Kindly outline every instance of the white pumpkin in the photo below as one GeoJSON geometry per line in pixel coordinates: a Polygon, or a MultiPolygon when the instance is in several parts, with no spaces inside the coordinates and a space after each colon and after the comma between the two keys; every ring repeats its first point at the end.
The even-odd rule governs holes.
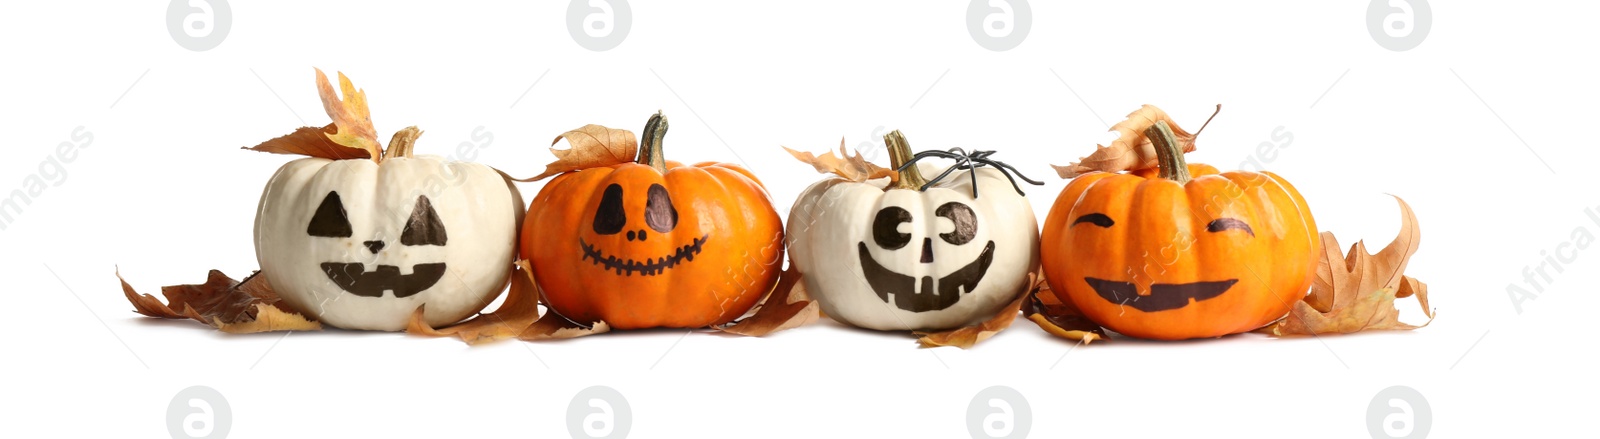
{"type": "Polygon", "coordinates": [[[286,163],[268,182],[259,203],[255,229],[255,245],[262,273],[286,303],[331,326],[349,329],[402,331],[418,306],[426,305],[423,320],[436,327],[459,321],[486,307],[509,282],[523,210],[521,195],[503,174],[483,164],[445,161],[431,156],[385,158],[380,164],[368,159],[338,160],[307,158],[286,163]]]}
{"type": "MultiPolygon", "coordinates": [[[[1038,269],[1039,232],[1031,206],[999,169],[980,167],[974,171],[958,170],[924,190],[917,190],[923,175],[937,175],[945,170],[920,163],[902,172],[899,187],[887,187],[887,178],[856,183],[836,176],[816,183],[803,191],[791,210],[786,231],[791,261],[802,274],[806,289],[829,317],[856,326],[881,330],[940,330],[960,327],[990,318],[1024,291],[1030,273],[1038,269]],[[977,197],[973,196],[972,172],[976,172],[977,197]]],[[[895,168],[906,162],[911,152],[897,131],[886,136],[895,168]]]]}

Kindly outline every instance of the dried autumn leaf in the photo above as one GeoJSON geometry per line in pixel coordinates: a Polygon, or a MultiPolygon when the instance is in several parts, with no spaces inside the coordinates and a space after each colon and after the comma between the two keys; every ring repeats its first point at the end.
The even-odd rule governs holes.
{"type": "Polygon", "coordinates": [[[211,270],[205,284],[167,286],[161,289],[167,300],[166,305],[151,295],[138,293],[117,273],[126,297],[134,306],[137,313],[150,317],[172,319],[189,318],[230,333],[251,333],[256,332],[321,330],[320,323],[308,319],[281,303],[280,299],[265,278],[257,273],[240,282],[233,280],[218,270],[211,270]]]}
{"type": "Polygon", "coordinates": [[[929,348],[945,346],[951,346],[968,349],[1011,326],[1023,304],[1044,281],[1041,272],[1028,273],[1027,286],[1018,297],[991,318],[968,326],[945,331],[933,332],[915,332],[920,337],[918,341],[920,348],[929,348]]]}
{"type": "Polygon", "coordinates": [[[212,320],[217,329],[223,332],[238,334],[267,332],[286,331],[300,331],[321,330],[320,322],[312,321],[299,313],[287,312],[277,307],[260,303],[255,303],[256,315],[253,320],[235,322],[231,323],[217,319],[212,320]]]}
{"type": "Polygon", "coordinates": [[[1030,293],[1022,309],[1023,315],[1047,333],[1066,339],[1087,344],[1097,340],[1108,340],[1109,336],[1103,328],[1088,318],[1071,303],[1061,301],[1042,280],[1040,275],[1040,281],[1030,293]]]}
{"type": "Polygon", "coordinates": [[[316,69],[318,92],[326,113],[334,122],[324,127],[302,127],[289,134],[268,140],[258,145],[246,149],[277,154],[293,154],[335,160],[369,158],[380,161],[382,149],[372,122],[364,91],[355,88],[345,75],[339,73],[340,84],[344,96],[343,101],[335,92],[327,77],[320,69],[316,69]]]}
{"type": "Polygon", "coordinates": [[[594,335],[609,332],[610,328],[606,322],[602,321],[595,322],[588,326],[579,325],[553,312],[548,312],[516,337],[525,341],[535,341],[565,339],[594,335]]]}
{"type": "Polygon", "coordinates": [[[786,151],[799,161],[812,165],[820,173],[831,173],[848,180],[856,182],[861,182],[873,179],[888,177],[893,181],[899,175],[893,170],[881,167],[865,160],[862,154],[858,153],[851,155],[845,144],[842,138],[837,156],[833,151],[829,151],[820,156],[807,152],[803,152],[784,147],[786,151]]]}
{"type": "Polygon", "coordinates": [[[343,99],[336,95],[326,76],[320,69],[316,69],[318,91],[325,110],[337,128],[337,133],[326,135],[330,140],[339,145],[366,150],[373,158],[381,155],[381,147],[371,117],[364,91],[354,87],[352,83],[342,72],[338,73],[343,99]]]}
{"type": "Polygon", "coordinates": [[[972,325],[951,330],[936,332],[914,332],[919,337],[917,341],[920,348],[929,348],[950,346],[968,349],[1002,331],[1009,327],[1014,321],[1022,303],[1026,296],[1022,295],[1013,301],[989,319],[972,325]]]}
{"type": "Polygon", "coordinates": [[[343,146],[335,143],[327,136],[337,132],[337,126],[330,124],[324,127],[302,127],[288,134],[268,140],[252,147],[242,148],[255,151],[280,154],[302,155],[333,160],[356,159],[365,159],[373,157],[367,150],[343,146]]]}
{"type": "Polygon", "coordinates": [[[597,167],[609,166],[633,161],[637,155],[638,143],[634,133],[628,130],[610,128],[593,123],[564,133],[553,140],[552,146],[565,138],[570,145],[569,149],[550,149],[551,153],[556,156],[557,160],[548,164],[544,172],[532,178],[517,180],[526,182],[541,180],[564,172],[597,167]]]}
{"type": "Polygon", "coordinates": [[[1112,126],[1110,130],[1121,134],[1110,146],[1097,145],[1096,151],[1089,156],[1080,158],[1078,162],[1065,166],[1053,165],[1061,178],[1072,178],[1090,171],[1117,172],[1155,167],[1157,159],[1155,148],[1151,140],[1143,133],[1158,121],[1167,121],[1185,153],[1195,151],[1194,141],[1197,134],[1191,134],[1182,129],[1163,110],[1147,104],[1129,114],[1126,119],[1112,126]]]}
{"type": "Polygon", "coordinates": [[[427,325],[423,319],[423,307],[414,311],[406,329],[409,334],[438,337],[454,335],[473,345],[516,337],[533,324],[538,318],[538,292],[532,276],[531,267],[525,259],[516,262],[517,269],[512,275],[510,287],[505,300],[494,312],[480,314],[468,320],[447,327],[435,329],[427,325]]]}
{"type": "Polygon", "coordinates": [[[1358,332],[1369,330],[1409,330],[1426,326],[1436,316],[1428,304],[1426,284],[1403,274],[1411,256],[1417,251],[1420,241],[1420,230],[1411,208],[1400,197],[1395,197],[1399,204],[1402,218],[1399,236],[1375,255],[1367,252],[1364,242],[1358,241],[1344,257],[1339,254],[1340,246],[1332,232],[1322,232],[1323,251],[1310,294],[1298,303],[1286,318],[1258,330],[1274,336],[1287,336],[1358,332]],[[1415,296],[1429,320],[1421,325],[1412,325],[1398,321],[1399,312],[1394,303],[1396,299],[1415,296]]]}
{"type": "Polygon", "coordinates": [[[792,265],[789,269],[782,273],[776,287],[767,296],[753,315],[733,323],[713,328],[728,333],[758,337],[808,324],[817,320],[820,316],[820,305],[810,298],[801,280],[802,276],[792,265]]]}

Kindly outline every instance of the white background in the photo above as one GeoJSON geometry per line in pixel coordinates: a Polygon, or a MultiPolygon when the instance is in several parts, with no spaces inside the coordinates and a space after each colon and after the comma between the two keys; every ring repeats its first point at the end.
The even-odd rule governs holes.
{"type": "MultiPolygon", "coordinates": [[[[1180,435],[1366,437],[1368,404],[1379,390],[1396,384],[1416,388],[1431,404],[1432,437],[1559,435],[1582,431],[1596,387],[1588,344],[1598,251],[1584,248],[1520,314],[1505,292],[1580,228],[1600,234],[1584,209],[1600,207],[1592,170],[1596,153],[1593,5],[1571,2],[1434,2],[1431,33],[1416,49],[1397,53],[1376,45],[1365,24],[1367,2],[1032,2],[1032,33],[1013,51],[993,52],[976,45],[965,26],[967,1],[633,2],[629,38],[613,51],[593,52],[576,45],[565,25],[567,2],[461,2],[415,5],[296,1],[233,2],[231,32],[218,48],[196,53],[176,44],[165,27],[166,2],[24,2],[0,14],[4,155],[0,163],[0,196],[9,196],[80,125],[95,136],[58,179],[0,234],[0,279],[7,304],[1,424],[14,435],[166,437],[166,405],[181,388],[213,386],[232,404],[232,437],[339,436],[565,436],[567,403],[578,390],[600,384],[620,390],[633,408],[633,436],[838,436],[966,437],[967,404],[979,390],[998,384],[1017,388],[1030,402],[1034,438],[1180,435]],[[542,171],[554,135],[590,122],[637,130],[659,108],[672,118],[668,158],[744,162],[766,181],[780,211],[817,175],[778,147],[814,150],[878,140],[884,129],[902,129],[916,148],[984,147],[1048,185],[1028,190],[1041,220],[1062,186],[1047,163],[1066,164],[1107,140],[1106,127],[1143,103],[1159,105],[1191,131],[1221,104],[1225,105],[1188,159],[1235,169],[1280,127],[1294,136],[1266,166],[1293,182],[1310,201],[1321,229],[1380,249],[1399,229],[1394,193],[1415,207],[1424,240],[1407,273],[1429,283],[1439,319],[1421,331],[1282,340],[1250,335],[1177,343],[1120,340],[1078,348],[1023,322],[973,350],[919,350],[908,335],[852,330],[828,321],[761,339],[661,330],[543,343],[506,342],[472,349],[456,340],[341,331],[227,336],[190,322],[158,322],[133,315],[112,274],[118,268],[141,292],[203,280],[207,268],[241,277],[257,267],[250,237],[259,189],[287,158],[238,150],[300,126],[328,123],[314,92],[312,67],[345,72],[367,91],[380,137],[412,123],[425,129],[418,152],[447,155],[480,125],[495,137],[476,159],[522,177],[542,171]]],[[[1414,301],[1401,302],[1406,320],[1419,319],[1414,301]]],[[[539,184],[521,186],[530,200],[539,184]]]]}

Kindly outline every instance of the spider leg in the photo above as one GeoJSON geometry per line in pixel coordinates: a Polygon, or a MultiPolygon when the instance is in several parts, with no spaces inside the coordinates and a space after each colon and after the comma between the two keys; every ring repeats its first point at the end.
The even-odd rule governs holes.
{"type": "Polygon", "coordinates": [[[1011,184],[1016,192],[1020,195],[1025,196],[1025,194],[1020,188],[1016,181],[1013,177],[1010,172],[1007,172],[997,164],[991,163],[1000,171],[999,173],[1005,176],[1011,184]]]}
{"type": "Polygon", "coordinates": [[[936,177],[932,179],[928,180],[929,181],[918,190],[925,191],[930,187],[943,179],[956,170],[959,167],[952,166],[936,177]]]}
{"type": "Polygon", "coordinates": [[[971,188],[974,200],[979,197],[977,190],[978,189],[977,178],[977,166],[969,167],[969,175],[971,183],[971,188]]]}
{"type": "Polygon", "coordinates": [[[1002,162],[994,161],[992,164],[1000,168],[1008,170],[1013,173],[1018,177],[1027,182],[1034,185],[1044,185],[1044,182],[1033,180],[1027,177],[1011,165],[1002,162]]]}

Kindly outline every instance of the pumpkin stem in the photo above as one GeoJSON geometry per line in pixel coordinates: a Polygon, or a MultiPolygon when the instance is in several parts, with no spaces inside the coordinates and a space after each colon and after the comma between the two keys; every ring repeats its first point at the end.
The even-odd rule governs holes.
{"type": "Polygon", "coordinates": [[[423,132],[417,126],[410,126],[396,132],[389,143],[387,148],[382,155],[382,159],[396,158],[403,157],[408,158],[412,156],[415,143],[423,132]]]}
{"type": "Polygon", "coordinates": [[[1160,177],[1179,183],[1180,185],[1187,184],[1191,179],[1182,148],[1170,127],[1165,121],[1157,121],[1155,125],[1146,130],[1145,134],[1155,148],[1160,177]]]}
{"type": "Polygon", "coordinates": [[[898,179],[885,189],[902,189],[919,190],[928,183],[915,165],[905,166],[912,160],[914,155],[908,142],[899,130],[895,130],[883,137],[891,159],[891,169],[898,169],[898,179]]]}
{"type": "Polygon", "coordinates": [[[661,173],[667,172],[662,146],[664,138],[669,126],[667,119],[662,112],[658,112],[650,118],[643,130],[643,136],[635,163],[651,166],[661,173]]]}

